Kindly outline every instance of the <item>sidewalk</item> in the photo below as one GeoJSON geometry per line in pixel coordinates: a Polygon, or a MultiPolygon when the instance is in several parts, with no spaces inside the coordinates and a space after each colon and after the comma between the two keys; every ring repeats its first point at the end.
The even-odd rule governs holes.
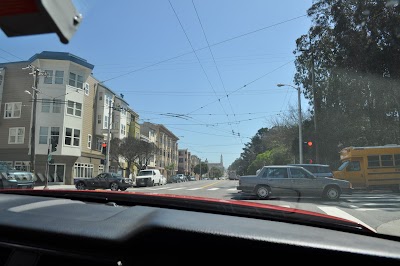
{"type": "MultiPolygon", "coordinates": [[[[75,186],[73,185],[48,185],[48,189],[52,189],[65,190],[76,190],[75,186]]],[[[44,185],[38,185],[34,187],[34,189],[39,190],[40,190],[44,189],[44,185]]]]}

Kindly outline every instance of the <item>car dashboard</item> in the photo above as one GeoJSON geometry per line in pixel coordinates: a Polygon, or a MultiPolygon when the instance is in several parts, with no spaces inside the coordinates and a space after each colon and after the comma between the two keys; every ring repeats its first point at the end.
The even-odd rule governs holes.
{"type": "Polygon", "coordinates": [[[400,242],[395,239],[387,239],[371,235],[357,234],[319,227],[250,217],[229,215],[201,210],[186,210],[172,206],[153,206],[142,201],[125,206],[111,201],[93,200],[93,197],[80,200],[53,196],[9,194],[0,193],[0,265],[33,265],[37,266],[50,265],[71,265],[75,266],[86,265],[136,265],[162,263],[186,264],[194,261],[207,264],[217,259],[227,263],[270,261],[288,262],[294,260],[300,263],[318,264],[328,262],[334,263],[356,261],[359,265],[375,263],[400,264],[400,242]],[[232,250],[243,251],[232,254],[232,250]]]}

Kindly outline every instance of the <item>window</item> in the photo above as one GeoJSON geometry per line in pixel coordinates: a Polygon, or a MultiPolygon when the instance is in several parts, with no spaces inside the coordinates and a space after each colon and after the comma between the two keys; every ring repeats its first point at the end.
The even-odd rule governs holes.
{"type": "Polygon", "coordinates": [[[92,135],[88,134],[88,139],[87,146],[90,150],[91,149],[92,135]]]}
{"type": "Polygon", "coordinates": [[[98,115],[97,121],[99,121],[96,123],[101,124],[102,122],[102,115],[98,115]]]}
{"type": "Polygon", "coordinates": [[[98,172],[99,174],[104,172],[104,165],[102,164],[101,163],[98,167],[98,172]]]}
{"type": "Polygon", "coordinates": [[[384,166],[393,166],[393,155],[381,155],[380,160],[381,158],[381,165],[384,166]]]}
{"type": "Polygon", "coordinates": [[[70,71],[69,78],[69,84],[70,86],[74,86],[75,88],[76,84],[76,74],[75,74],[71,72],[70,71]]]}
{"type": "Polygon", "coordinates": [[[45,70],[44,83],[45,84],[52,84],[53,76],[53,70],[45,70]]]}
{"type": "Polygon", "coordinates": [[[61,113],[61,100],[59,99],[53,99],[53,113],[61,113]]]}
{"type": "Polygon", "coordinates": [[[88,83],[84,83],[84,89],[85,95],[89,95],[89,89],[90,91],[89,84],[88,83]]]}
{"type": "MultiPolygon", "coordinates": [[[[39,134],[39,144],[48,144],[49,134],[49,127],[40,127],[39,134]]],[[[56,143],[59,143],[59,127],[51,127],[50,130],[50,137],[53,139],[55,139],[56,143]]]]}
{"type": "Polygon", "coordinates": [[[21,109],[22,103],[20,102],[12,102],[10,103],[5,103],[5,107],[4,118],[20,118],[21,114],[21,109]]]}
{"type": "Polygon", "coordinates": [[[81,163],[75,163],[74,166],[74,177],[77,178],[89,178],[93,177],[93,170],[94,166],[93,164],[81,163]]]}
{"type": "Polygon", "coordinates": [[[59,143],[60,129],[59,127],[51,127],[51,129],[50,133],[51,139],[56,140],[54,141],[58,144],[59,143]]]}
{"type": "Polygon", "coordinates": [[[96,150],[101,152],[102,150],[102,145],[104,141],[105,140],[101,138],[97,138],[96,150]]]}
{"type": "Polygon", "coordinates": [[[108,121],[108,116],[105,116],[104,121],[104,128],[108,128],[108,123],[109,119],[108,121]]]}
{"type": "Polygon", "coordinates": [[[12,127],[14,128],[9,128],[9,135],[8,144],[23,144],[24,142],[24,138],[25,128],[23,127],[12,127]]]}
{"type": "Polygon", "coordinates": [[[306,172],[301,169],[290,169],[292,179],[293,178],[306,178],[308,176],[306,172]]]}
{"type": "Polygon", "coordinates": [[[40,127],[39,134],[39,144],[48,144],[48,129],[50,128],[46,127],[40,127]]]}
{"type": "Polygon", "coordinates": [[[82,89],[83,87],[83,76],[75,74],[75,73],[70,72],[69,77],[69,85],[75,87],[82,89]]]}
{"type": "Polygon", "coordinates": [[[63,79],[64,81],[64,71],[60,71],[58,70],[56,71],[55,72],[55,84],[62,84],[64,83],[63,79]]]}
{"type": "Polygon", "coordinates": [[[99,92],[99,101],[102,101],[103,97],[103,93],[101,92],[99,92]]]}
{"type": "Polygon", "coordinates": [[[124,135],[125,137],[126,131],[126,126],[123,124],[121,124],[121,131],[120,129],[121,135],[124,135]]]}
{"type": "Polygon", "coordinates": [[[400,166],[400,154],[395,154],[394,157],[395,162],[395,166],[400,166]]]}
{"type": "Polygon", "coordinates": [[[64,141],[65,145],[71,146],[71,145],[75,146],[79,146],[80,138],[80,130],[78,129],[66,128],[65,136],[65,140],[64,141]]]}
{"type": "Polygon", "coordinates": [[[42,108],[41,109],[42,112],[49,113],[50,111],[50,105],[51,103],[50,99],[42,99],[41,104],[42,108]]]}
{"type": "Polygon", "coordinates": [[[348,170],[346,171],[359,171],[361,170],[360,163],[359,161],[352,161],[352,163],[351,161],[346,169],[348,170]]]}
{"type": "Polygon", "coordinates": [[[67,114],[76,116],[81,117],[82,113],[82,104],[80,103],[75,102],[71,101],[68,101],[67,104],[67,114]]]}
{"type": "Polygon", "coordinates": [[[30,172],[30,162],[28,161],[15,161],[15,166],[14,166],[16,170],[30,172]]]}
{"type": "Polygon", "coordinates": [[[380,166],[379,156],[377,155],[373,155],[375,156],[368,156],[368,166],[369,168],[378,167],[380,166]]]}

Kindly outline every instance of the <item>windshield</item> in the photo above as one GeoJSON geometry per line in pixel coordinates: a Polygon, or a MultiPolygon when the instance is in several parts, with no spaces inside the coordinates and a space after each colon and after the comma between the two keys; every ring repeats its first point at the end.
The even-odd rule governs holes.
{"type": "Polygon", "coordinates": [[[140,171],[138,175],[141,176],[149,175],[153,175],[153,172],[151,171],[140,171]]]}
{"type": "Polygon", "coordinates": [[[338,169],[339,171],[343,171],[349,164],[351,162],[348,161],[343,162],[341,165],[340,165],[338,169]]]}
{"type": "MultiPolygon", "coordinates": [[[[389,0],[356,1],[300,0],[277,1],[251,0],[134,1],[128,0],[110,1],[72,0],[82,17],[75,17],[76,32],[61,37],[55,33],[12,36],[0,31],[0,160],[10,167],[34,173],[36,188],[95,190],[167,194],[261,203],[317,212],[359,222],[380,233],[400,236],[400,229],[390,230],[390,223],[400,220],[400,10],[399,1],[389,0]],[[323,165],[316,168],[304,167],[319,177],[333,176],[331,169],[339,169],[332,178],[295,178],[301,175],[290,171],[273,179],[257,177],[263,167],[286,166],[291,165],[323,165]],[[84,181],[102,173],[111,173],[125,178],[114,183],[84,181]],[[355,162],[351,171],[344,171],[349,161],[355,162]]],[[[21,25],[29,29],[35,21],[24,21],[21,25]]]]}

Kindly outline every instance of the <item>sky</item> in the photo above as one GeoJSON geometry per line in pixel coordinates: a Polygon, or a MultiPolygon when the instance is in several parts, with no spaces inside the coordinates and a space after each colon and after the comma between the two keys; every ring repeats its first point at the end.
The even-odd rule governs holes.
{"type": "MultiPolygon", "coordinates": [[[[312,21],[305,15],[313,0],[289,0],[283,1],[261,0],[123,0],[116,1],[94,0],[74,0],[75,7],[83,14],[82,23],[68,44],[62,44],[56,34],[49,34],[18,37],[8,37],[0,30],[0,62],[7,62],[27,60],[35,54],[44,51],[68,52],[85,59],[94,66],[93,75],[118,94],[122,94],[133,110],[139,114],[140,122],[150,122],[164,125],[179,138],[179,149],[187,149],[204,161],[219,162],[222,153],[225,168],[239,157],[245,144],[263,127],[271,127],[274,121],[287,112],[291,106],[297,108],[297,93],[294,87],[295,61],[295,40],[308,31],[312,21]],[[292,86],[277,87],[278,82],[292,86]]],[[[303,96],[301,102],[303,112],[307,112],[308,102],[303,96]]]]}

